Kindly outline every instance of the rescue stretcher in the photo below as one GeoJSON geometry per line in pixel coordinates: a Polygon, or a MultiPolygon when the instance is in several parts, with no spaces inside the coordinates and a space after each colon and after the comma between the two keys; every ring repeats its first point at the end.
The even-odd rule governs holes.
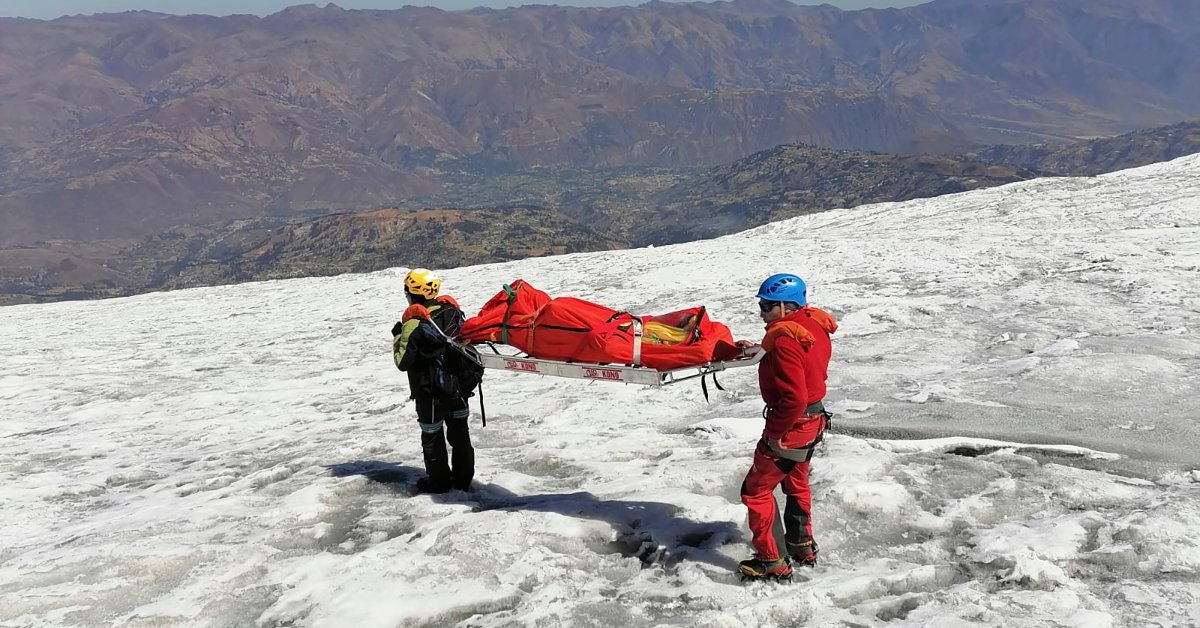
{"type": "Polygon", "coordinates": [[[720,388],[715,378],[716,373],[729,369],[757,365],[765,354],[761,347],[753,346],[745,349],[743,355],[737,358],[663,370],[658,370],[646,366],[554,360],[535,358],[519,352],[514,353],[502,352],[500,348],[513,349],[505,345],[487,344],[493,352],[479,351],[481,365],[486,369],[496,369],[529,374],[536,374],[557,377],[618,382],[657,387],[700,378],[703,387],[705,377],[712,374],[714,383],[720,388]]]}
{"type": "Polygon", "coordinates": [[[699,378],[707,398],[706,376],[712,375],[717,388],[716,373],[727,369],[758,364],[764,354],[760,346],[742,347],[735,343],[728,327],[710,319],[703,305],[652,316],[639,316],[573,297],[553,297],[518,278],[487,301],[479,313],[462,324],[457,340],[476,347],[483,368],[570,378],[609,381],[657,387],[699,378]]]}

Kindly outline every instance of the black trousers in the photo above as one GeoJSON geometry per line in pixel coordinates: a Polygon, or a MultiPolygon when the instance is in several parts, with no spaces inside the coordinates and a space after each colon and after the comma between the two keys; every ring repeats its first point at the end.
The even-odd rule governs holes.
{"type": "Polygon", "coordinates": [[[461,490],[469,489],[474,473],[474,452],[471,442],[468,423],[469,409],[466,400],[441,401],[432,399],[416,398],[418,420],[421,430],[421,441],[425,467],[431,482],[461,490]],[[448,457],[447,441],[452,450],[448,457]]]}

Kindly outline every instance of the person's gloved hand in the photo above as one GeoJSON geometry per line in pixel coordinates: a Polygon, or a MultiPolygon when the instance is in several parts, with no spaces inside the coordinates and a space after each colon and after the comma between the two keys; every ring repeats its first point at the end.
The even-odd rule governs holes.
{"type": "Polygon", "coordinates": [[[403,321],[397,321],[392,328],[391,333],[393,337],[397,336],[401,334],[403,325],[403,321]]]}
{"type": "Polygon", "coordinates": [[[414,318],[418,319],[429,320],[431,316],[429,311],[424,305],[418,304],[411,304],[404,312],[402,316],[402,322],[406,322],[414,318]]]}

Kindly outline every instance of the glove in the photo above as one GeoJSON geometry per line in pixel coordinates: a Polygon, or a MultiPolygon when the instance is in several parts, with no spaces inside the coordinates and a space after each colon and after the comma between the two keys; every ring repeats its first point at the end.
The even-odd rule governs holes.
{"type": "Polygon", "coordinates": [[[420,304],[412,304],[404,312],[402,316],[402,322],[406,322],[414,318],[418,319],[429,320],[431,316],[430,313],[426,307],[420,304]]]}
{"type": "Polygon", "coordinates": [[[397,321],[392,328],[391,333],[393,337],[398,336],[402,333],[403,321],[397,321]]]}

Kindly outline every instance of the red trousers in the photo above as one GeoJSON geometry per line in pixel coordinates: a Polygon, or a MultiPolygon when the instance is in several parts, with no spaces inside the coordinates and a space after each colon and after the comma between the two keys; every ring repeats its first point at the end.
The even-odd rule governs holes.
{"type": "MultiPolygon", "coordinates": [[[[741,491],[742,501],[747,507],[753,547],[757,555],[765,559],[777,558],[787,554],[786,549],[779,547],[780,536],[790,544],[797,544],[812,539],[811,510],[811,493],[809,483],[810,461],[793,460],[779,455],[769,447],[765,441],[760,441],[753,458],[753,464],[743,483],[741,491]],[[785,498],[785,507],[781,521],[774,493],[775,488],[781,485],[785,498]]],[[[795,448],[804,444],[815,445],[822,433],[825,424],[824,417],[818,415],[789,432],[782,440],[785,446],[795,448]]]]}

